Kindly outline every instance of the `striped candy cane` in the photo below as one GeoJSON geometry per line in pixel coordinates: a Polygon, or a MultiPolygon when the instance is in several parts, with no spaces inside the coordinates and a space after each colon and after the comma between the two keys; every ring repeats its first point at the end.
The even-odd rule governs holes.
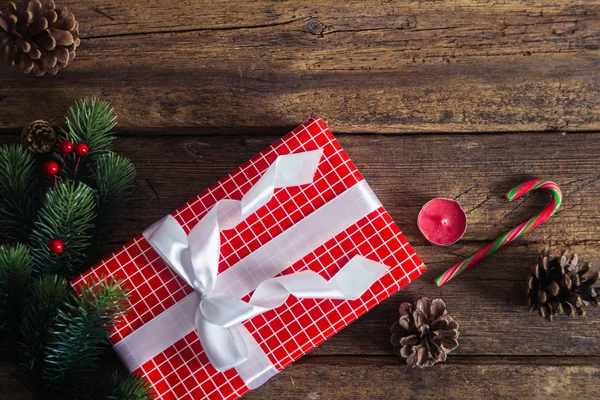
{"type": "Polygon", "coordinates": [[[531,191],[538,189],[547,189],[551,191],[553,197],[550,203],[543,211],[501,236],[493,242],[489,244],[470,257],[452,267],[436,279],[437,287],[442,286],[465,270],[470,268],[505,245],[532,230],[553,215],[560,207],[562,200],[562,193],[560,188],[556,183],[538,178],[536,178],[519,185],[515,187],[505,195],[510,202],[531,191]]]}

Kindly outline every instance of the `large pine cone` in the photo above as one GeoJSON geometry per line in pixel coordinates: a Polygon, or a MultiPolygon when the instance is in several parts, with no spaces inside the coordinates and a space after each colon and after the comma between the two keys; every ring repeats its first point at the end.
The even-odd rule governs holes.
{"type": "Polygon", "coordinates": [[[567,249],[560,258],[550,258],[550,250],[546,247],[534,267],[528,282],[528,300],[531,311],[536,310],[543,317],[552,322],[553,315],[564,313],[572,317],[577,314],[581,316],[585,314],[582,306],[591,304],[596,307],[599,303],[598,298],[600,288],[593,287],[600,277],[600,271],[585,275],[590,269],[590,263],[580,263],[577,254],[571,255],[567,249]]]}
{"type": "Polygon", "coordinates": [[[76,50],[80,43],[79,34],[79,25],[72,13],[63,7],[56,7],[53,0],[24,0],[21,9],[14,3],[9,3],[7,14],[0,13],[0,52],[11,66],[16,66],[26,73],[33,73],[38,76],[49,74],[54,75],[61,69],[66,67],[70,61],[74,59],[76,50]]]}
{"type": "Polygon", "coordinates": [[[426,297],[419,297],[414,304],[406,302],[400,304],[398,317],[390,329],[392,335],[390,340],[394,348],[395,354],[405,358],[408,366],[421,368],[431,367],[437,363],[445,361],[448,353],[457,348],[459,335],[458,323],[448,314],[445,303],[440,299],[430,300],[426,297]]]}

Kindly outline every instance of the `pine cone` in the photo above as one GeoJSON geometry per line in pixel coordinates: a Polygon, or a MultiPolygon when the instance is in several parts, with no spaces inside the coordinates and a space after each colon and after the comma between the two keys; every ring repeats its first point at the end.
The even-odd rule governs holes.
{"type": "Polygon", "coordinates": [[[552,322],[553,315],[563,313],[572,317],[577,314],[581,316],[586,315],[583,306],[591,304],[595,307],[599,305],[598,296],[600,292],[600,288],[593,287],[600,277],[600,271],[585,275],[590,269],[590,263],[580,264],[577,254],[571,255],[567,249],[560,258],[550,258],[550,250],[546,247],[534,267],[528,281],[528,299],[530,311],[537,310],[541,316],[552,322]]]}
{"type": "Polygon", "coordinates": [[[437,363],[445,361],[448,353],[457,348],[459,335],[458,324],[448,313],[444,302],[440,299],[430,300],[426,297],[419,297],[414,304],[406,302],[400,304],[398,317],[390,329],[392,335],[390,340],[394,348],[394,353],[406,359],[407,365],[411,367],[431,367],[437,363]]]}
{"type": "Polygon", "coordinates": [[[36,120],[22,129],[22,136],[23,142],[28,146],[29,150],[35,153],[47,153],[51,151],[57,139],[55,132],[51,125],[47,122],[42,120],[36,120]]]}
{"type": "Polygon", "coordinates": [[[54,75],[61,69],[66,67],[70,61],[74,59],[76,50],[80,43],[79,34],[79,25],[74,16],[64,7],[56,7],[53,0],[23,0],[23,5],[19,9],[15,3],[9,3],[7,14],[0,13],[0,52],[11,66],[16,66],[26,73],[33,73],[38,76],[49,74],[54,75]]]}

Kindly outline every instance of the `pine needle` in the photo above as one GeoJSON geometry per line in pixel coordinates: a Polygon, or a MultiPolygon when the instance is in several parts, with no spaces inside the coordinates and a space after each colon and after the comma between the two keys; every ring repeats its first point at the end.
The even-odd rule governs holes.
{"type": "Polygon", "coordinates": [[[143,378],[129,375],[115,374],[112,381],[113,389],[112,393],[108,393],[107,400],[138,400],[151,399],[154,397],[152,391],[146,384],[143,378]]]}
{"type": "Polygon", "coordinates": [[[85,143],[89,149],[87,155],[80,157],[73,152],[64,157],[57,146],[52,157],[61,165],[57,183],[50,187],[44,195],[40,183],[40,164],[23,145],[13,145],[0,147],[0,239],[29,245],[0,246],[0,355],[18,364],[35,397],[51,400],[106,399],[139,400],[153,397],[143,379],[121,372],[103,376],[98,369],[98,360],[108,347],[107,333],[125,311],[127,302],[125,293],[114,279],[80,288],[80,297],[75,294],[66,280],[82,272],[91,246],[106,238],[109,224],[132,190],[135,179],[135,168],[128,159],[111,152],[116,118],[109,103],[96,99],[85,99],[77,102],[68,110],[65,128],[60,131],[58,140],[70,140],[74,145],[85,143]],[[53,239],[62,240],[64,248],[60,254],[52,254],[48,246],[53,239]]]}
{"type": "Polygon", "coordinates": [[[24,293],[31,275],[31,264],[29,252],[25,246],[19,244],[15,246],[0,246],[0,348],[3,356],[12,358],[16,351],[15,344],[18,339],[19,327],[26,299],[24,293]]]}
{"type": "Polygon", "coordinates": [[[97,368],[97,361],[108,343],[107,336],[108,331],[113,328],[119,317],[125,312],[127,300],[125,292],[116,281],[110,280],[95,286],[88,284],[81,288],[81,298],[77,303],[68,305],[66,310],[59,310],[57,320],[53,328],[53,339],[46,347],[45,365],[43,378],[48,388],[63,393],[70,388],[75,388],[82,384],[89,383],[89,379],[97,368]]]}
{"type": "Polygon", "coordinates": [[[44,351],[45,346],[52,337],[50,330],[60,309],[65,309],[67,303],[71,304],[77,300],[68,283],[65,279],[53,275],[41,277],[34,282],[27,295],[30,300],[24,312],[20,330],[21,334],[19,342],[19,360],[22,370],[33,386],[39,387],[42,374],[44,351]]]}
{"type": "Polygon", "coordinates": [[[75,143],[86,143],[90,149],[88,156],[100,155],[110,150],[114,139],[114,135],[111,131],[116,125],[116,117],[111,106],[108,102],[95,98],[87,99],[78,100],[74,105],[69,108],[66,118],[67,122],[66,134],[68,139],[75,143]]]}
{"type": "Polygon", "coordinates": [[[10,240],[26,242],[35,217],[36,209],[39,203],[38,175],[35,170],[34,156],[22,145],[9,145],[0,148],[0,236],[10,240]]]}
{"type": "Polygon", "coordinates": [[[136,172],[134,167],[130,160],[125,157],[109,152],[99,157],[93,171],[93,187],[95,188],[97,217],[95,223],[95,237],[99,239],[105,239],[108,233],[108,227],[116,213],[123,204],[133,188],[135,181],[136,172]]]}
{"type": "MultiPolygon", "coordinates": [[[[84,143],[88,146],[89,150],[88,154],[80,159],[73,151],[65,159],[65,164],[61,172],[61,177],[71,177],[75,175],[87,183],[91,176],[91,169],[95,165],[97,158],[110,151],[115,137],[112,130],[116,125],[116,118],[110,103],[94,98],[88,99],[86,98],[78,101],[68,109],[66,128],[59,133],[59,140],[70,140],[73,144],[84,143]]],[[[57,148],[54,154],[56,160],[62,162],[64,157],[57,148]]]]}
{"type": "Polygon", "coordinates": [[[103,377],[94,384],[94,397],[86,400],[140,400],[151,399],[154,397],[152,391],[146,384],[142,377],[137,377],[118,371],[103,377]]]}
{"type": "Polygon", "coordinates": [[[57,274],[69,278],[78,273],[82,263],[85,259],[86,250],[90,244],[90,231],[95,214],[94,210],[95,206],[93,191],[87,186],[81,183],[68,181],[56,185],[47,192],[45,201],[40,211],[31,236],[33,266],[35,274],[57,274]],[[64,242],[64,250],[59,254],[55,254],[50,251],[48,244],[53,239],[58,239],[64,242]]]}

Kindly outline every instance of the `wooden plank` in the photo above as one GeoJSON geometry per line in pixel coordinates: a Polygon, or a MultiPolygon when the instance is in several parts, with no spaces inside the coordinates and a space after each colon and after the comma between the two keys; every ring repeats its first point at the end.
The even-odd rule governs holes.
{"type": "MultiPolygon", "coordinates": [[[[448,249],[426,245],[415,245],[415,249],[428,268],[424,275],[313,350],[312,355],[327,356],[392,355],[392,347],[389,343],[391,319],[401,302],[412,301],[420,296],[444,299],[449,311],[460,324],[460,345],[454,354],[461,356],[479,355],[578,356],[600,355],[600,336],[597,332],[597,326],[600,319],[600,309],[588,307],[586,318],[572,318],[561,316],[551,323],[529,311],[525,294],[528,272],[535,261],[536,255],[545,246],[541,243],[515,243],[499,251],[497,255],[485,261],[442,288],[436,288],[434,281],[435,277],[480,248],[480,243],[466,245],[455,245],[448,249]]],[[[595,246],[578,245],[569,247],[595,265],[600,265],[600,253],[595,246]]],[[[105,254],[119,249],[120,244],[105,245],[105,254]]],[[[551,246],[554,252],[562,251],[564,246],[551,246]]]]}
{"type": "MultiPolygon", "coordinates": [[[[339,140],[430,269],[424,276],[313,351],[317,355],[390,355],[392,350],[388,342],[389,317],[402,301],[411,300],[420,295],[442,298],[461,325],[461,344],[456,355],[600,355],[600,336],[597,332],[600,310],[589,308],[587,318],[562,318],[551,324],[527,311],[524,291],[528,270],[546,243],[550,243],[556,250],[568,245],[586,259],[600,266],[600,249],[598,245],[598,201],[600,194],[599,172],[600,133],[570,135],[550,134],[379,136],[338,135],[339,140]],[[543,194],[533,195],[523,202],[508,203],[501,196],[507,189],[527,178],[536,175],[554,179],[561,184],[565,194],[564,209],[545,224],[441,289],[432,284],[436,275],[477,250],[483,243],[525,219],[545,205],[548,198],[543,194]],[[427,245],[418,232],[415,222],[419,207],[434,196],[457,197],[468,212],[469,226],[465,239],[449,248],[427,245]]],[[[119,221],[113,244],[107,247],[105,253],[114,250],[157,220],[225,175],[275,140],[275,136],[239,136],[174,137],[160,136],[119,138],[115,150],[132,158],[138,170],[137,189],[119,221]]]]}
{"type": "Polygon", "coordinates": [[[7,364],[0,364],[0,398],[15,400],[31,400],[33,397],[24,383],[19,380],[19,371],[17,365],[7,364]]]}
{"type": "MultiPolygon", "coordinates": [[[[600,187],[597,176],[599,170],[600,134],[561,135],[557,134],[506,135],[422,136],[372,136],[338,135],[339,140],[430,269],[424,276],[315,350],[313,354],[391,354],[388,338],[389,317],[401,302],[423,295],[443,298],[461,325],[462,339],[457,354],[600,355],[600,338],[596,328],[600,310],[591,308],[586,319],[562,319],[552,324],[527,311],[524,291],[527,274],[538,252],[549,242],[557,250],[567,245],[598,266],[600,251],[598,247],[598,202],[600,187]],[[482,244],[527,218],[545,205],[549,195],[536,194],[521,202],[509,203],[500,196],[522,180],[536,175],[557,179],[566,194],[564,208],[550,221],[440,290],[432,283],[437,274],[476,251],[482,244]],[[434,196],[457,197],[468,212],[469,226],[465,239],[449,248],[426,245],[414,224],[420,207],[434,196]]],[[[138,169],[138,186],[121,219],[114,239],[120,243],[129,240],[151,224],[225,175],[275,140],[274,136],[213,136],[197,138],[182,136],[175,139],[171,137],[129,137],[118,140],[116,150],[132,158],[138,169]]],[[[106,249],[115,250],[119,245],[113,245],[106,249]]]]}
{"type": "MultiPolygon", "coordinates": [[[[317,355],[357,355],[361,354],[390,355],[393,347],[389,344],[391,317],[402,301],[411,301],[420,296],[443,299],[452,315],[460,325],[460,345],[454,354],[461,355],[531,355],[557,356],[568,355],[600,355],[600,336],[596,330],[600,317],[600,309],[588,307],[586,318],[558,317],[551,323],[528,311],[526,293],[528,273],[535,260],[535,254],[542,249],[543,245],[511,245],[442,288],[437,288],[434,282],[436,276],[475,250],[475,246],[464,246],[448,251],[432,247],[416,247],[417,253],[422,257],[429,269],[424,275],[365,315],[361,319],[340,332],[311,353],[317,355]]],[[[589,247],[573,247],[573,250],[598,264],[600,253],[589,247]]]]}
{"type": "Polygon", "coordinates": [[[588,363],[572,362],[566,364],[560,360],[531,360],[524,358],[513,360],[494,359],[491,363],[479,364],[480,359],[468,359],[459,364],[446,363],[427,370],[408,370],[402,366],[384,363],[380,360],[358,359],[353,357],[334,360],[327,364],[324,360],[305,359],[292,365],[258,389],[246,395],[244,399],[263,399],[267,398],[288,399],[384,399],[391,398],[414,399],[518,399],[544,400],[556,396],[566,399],[596,399],[600,392],[595,382],[600,376],[600,367],[596,359],[588,363]]]}
{"type": "Polygon", "coordinates": [[[574,131],[600,129],[600,100],[598,84],[600,9],[597,2],[537,2],[511,1],[491,4],[482,0],[460,0],[444,2],[401,1],[393,3],[377,1],[350,2],[324,1],[317,6],[298,1],[241,3],[197,1],[182,2],[137,0],[126,3],[111,0],[64,1],[80,19],[84,38],[77,60],[57,77],[38,79],[4,68],[0,69],[0,127],[18,128],[31,119],[31,104],[38,104],[37,118],[61,116],[68,105],[81,96],[101,95],[115,104],[123,128],[138,132],[163,130],[168,127],[185,131],[198,126],[233,132],[291,126],[313,114],[323,116],[337,132],[478,132],[528,130],[559,130],[574,131]]]}
{"type": "Polygon", "coordinates": [[[558,29],[560,19],[575,21],[581,19],[589,20],[600,4],[596,1],[535,1],[509,0],[491,4],[483,0],[452,0],[444,2],[421,2],[405,0],[390,2],[378,0],[366,0],[358,2],[349,2],[338,0],[326,0],[318,4],[295,0],[276,2],[265,0],[232,3],[226,0],[205,0],[183,1],[174,3],[167,0],[157,0],[151,3],[135,0],[126,4],[113,0],[91,0],[84,2],[77,0],[63,0],[59,3],[68,7],[80,21],[84,37],[110,36],[197,30],[235,30],[292,24],[297,21],[316,19],[321,22],[321,27],[312,22],[307,30],[314,35],[327,35],[343,31],[409,29],[413,28],[442,30],[449,26],[464,27],[468,25],[482,29],[492,24],[506,24],[507,36],[520,30],[507,21],[513,18],[521,27],[535,19],[553,26],[556,35],[573,33],[565,29],[558,29]]]}
{"type": "MultiPolygon", "coordinates": [[[[548,195],[540,192],[509,204],[503,197],[504,193],[518,183],[535,176],[557,180],[564,192],[564,205],[558,214],[540,228],[527,235],[524,240],[538,243],[550,241],[554,243],[591,244],[596,242],[599,234],[598,211],[600,162],[597,156],[600,152],[600,134],[532,134],[522,135],[509,135],[411,136],[370,136],[336,135],[340,142],[405,234],[414,243],[424,243],[414,222],[421,206],[427,201],[436,196],[457,198],[467,212],[469,226],[463,242],[489,240],[537,212],[547,204],[548,195]]],[[[190,199],[276,140],[279,136],[240,136],[180,137],[175,140],[168,137],[123,138],[116,141],[116,151],[128,155],[134,162],[138,171],[137,188],[130,201],[115,238],[120,243],[138,234],[151,223],[190,199]]]]}
{"type": "MultiPolygon", "coordinates": [[[[315,350],[315,354],[391,354],[388,338],[389,318],[400,302],[424,295],[443,298],[461,325],[462,337],[458,354],[530,354],[573,355],[600,354],[600,336],[595,332],[600,310],[591,309],[586,319],[563,319],[551,324],[528,312],[525,305],[525,279],[537,253],[549,242],[557,250],[567,245],[597,265],[600,260],[598,241],[598,200],[600,196],[599,169],[600,133],[571,135],[549,134],[508,135],[420,136],[372,136],[338,135],[339,140],[430,269],[423,277],[315,350]],[[548,195],[536,194],[522,202],[509,203],[500,196],[522,180],[536,175],[554,179],[561,184],[565,194],[564,208],[548,222],[440,290],[432,283],[436,275],[477,250],[482,244],[527,218],[545,205],[548,195]],[[425,244],[416,227],[415,220],[421,206],[434,196],[457,197],[468,213],[469,227],[464,240],[449,248],[436,247],[425,244]]],[[[114,239],[118,244],[128,241],[154,222],[228,173],[275,140],[274,136],[140,137],[118,139],[115,150],[132,158],[138,170],[137,189],[119,221],[114,239]]],[[[111,245],[105,251],[117,249],[118,245],[111,245]]]]}
{"type": "MultiPolygon", "coordinates": [[[[600,394],[596,381],[600,375],[600,365],[597,357],[461,357],[451,356],[446,363],[438,365],[431,369],[419,370],[408,369],[393,357],[318,357],[307,356],[282,371],[259,388],[245,395],[243,399],[381,399],[393,397],[411,399],[469,399],[473,398],[500,399],[521,399],[544,400],[558,393],[565,399],[594,399],[600,394]]],[[[18,382],[15,367],[3,364],[0,368],[0,395],[7,399],[24,400],[32,398],[25,386],[18,382]]]]}

